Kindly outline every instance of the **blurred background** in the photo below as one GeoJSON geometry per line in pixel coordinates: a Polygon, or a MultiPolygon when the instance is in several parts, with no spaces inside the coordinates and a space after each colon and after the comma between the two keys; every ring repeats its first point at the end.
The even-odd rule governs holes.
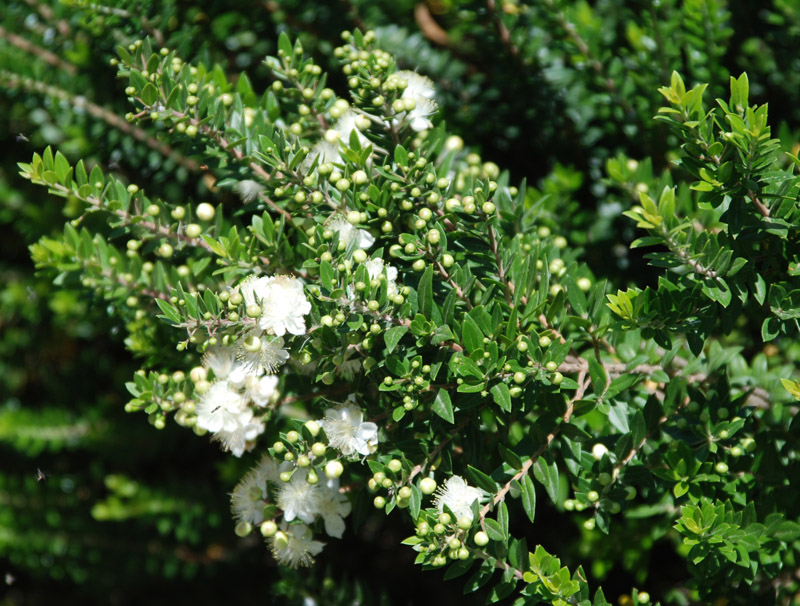
{"type": "MultiPolygon", "coordinates": [[[[173,425],[156,433],[143,415],[125,415],[126,383],[152,353],[149,342],[129,339],[129,327],[68,276],[35,272],[27,248],[41,237],[58,233],[76,209],[18,178],[15,165],[51,144],[73,161],[82,158],[172,200],[211,197],[226,202],[193,158],[198,149],[165,146],[158,133],[126,122],[125,86],[110,63],[116,46],[144,36],[178,51],[185,60],[219,64],[231,76],[245,70],[257,91],[272,83],[262,58],[274,52],[278,33],[288,31],[323,66],[333,67],[332,51],[344,29],[375,29],[381,47],[396,55],[400,68],[419,71],[435,80],[444,121],[483,160],[510,171],[512,184],[527,179],[530,200],[543,202],[544,222],[581,250],[596,275],[620,286],[652,280],[640,256],[628,252],[634,229],[619,214],[632,204],[638,184],[656,181],[675,155],[675,142],[652,117],[662,102],[657,90],[678,69],[688,84],[710,82],[709,98],[724,95],[729,75],[749,72],[752,103],[770,102],[770,123],[788,151],[795,144],[800,116],[800,0],[751,1],[683,0],[516,1],[409,0],[125,1],[104,5],[84,1],[4,0],[0,18],[0,604],[264,604],[482,604],[481,593],[462,598],[462,579],[441,583],[441,574],[423,574],[413,566],[414,552],[397,544],[410,532],[402,520],[365,513],[360,527],[329,543],[315,568],[298,572],[278,569],[262,542],[235,537],[227,497],[248,464],[223,455],[215,445],[173,425]]],[[[685,564],[658,540],[668,529],[631,526],[624,541],[608,546],[542,503],[530,544],[542,543],[571,568],[581,563],[614,601],[637,582],[665,590],[681,582],[685,564]]],[[[342,75],[333,70],[328,85],[344,94],[342,75]]]]}

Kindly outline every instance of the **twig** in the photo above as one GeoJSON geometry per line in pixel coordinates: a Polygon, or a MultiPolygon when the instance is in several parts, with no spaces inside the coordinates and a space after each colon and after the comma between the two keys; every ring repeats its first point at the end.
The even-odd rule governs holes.
{"type": "Polygon", "coordinates": [[[24,51],[41,59],[50,65],[67,73],[73,77],[79,72],[76,66],[65,61],[53,53],[31,42],[25,38],[11,32],[0,26],[0,38],[3,38],[16,47],[24,51]]]}
{"type": "Polygon", "coordinates": [[[480,511],[479,516],[482,525],[485,517],[495,506],[504,500],[506,495],[509,491],[513,482],[518,481],[529,472],[531,468],[543,453],[547,450],[554,439],[560,432],[564,424],[568,423],[574,409],[575,402],[583,398],[584,393],[590,382],[587,378],[587,370],[581,370],[577,378],[578,388],[572,398],[568,401],[567,408],[559,423],[554,427],[546,437],[544,442],[534,454],[524,463],[520,469],[495,495],[491,502],[487,503],[480,511]]]}

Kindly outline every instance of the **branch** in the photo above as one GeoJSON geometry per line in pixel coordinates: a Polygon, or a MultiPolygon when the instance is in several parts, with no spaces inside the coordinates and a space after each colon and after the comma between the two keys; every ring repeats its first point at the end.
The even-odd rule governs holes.
{"type": "Polygon", "coordinates": [[[41,59],[51,66],[66,72],[71,76],[77,75],[78,71],[76,66],[65,61],[53,53],[41,47],[18,35],[8,31],[0,25],[0,38],[4,38],[12,45],[24,51],[41,59]]]}
{"type": "Polygon", "coordinates": [[[577,380],[579,386],[574,395],[568,402],[566,411],[561,418],[561,422],[554,427],[547,436],[543,444],[539,448],[523,465],[520,469],[496,494],[490,503],[485,504],[479,513],[479,517],[482,525],[485,517],[495,506],[504,500],[506,495],[509,491],[513,482],[518,481],[529,472],[531,468],[538,459],[549,447],[552,442],[559,433],[564,424],[568,423],[574,409],[574,403],[582,398],[590,382],[587,378],[587,370],[580,370],[577,380]]]}

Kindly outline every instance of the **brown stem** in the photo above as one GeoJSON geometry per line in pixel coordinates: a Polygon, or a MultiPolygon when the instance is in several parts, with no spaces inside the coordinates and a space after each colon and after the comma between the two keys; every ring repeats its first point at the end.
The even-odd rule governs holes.
{"type": "Polygon", "coordinates": [[[552,442],[559,433],[564,424],[568,423],[574,409],[575,402],[583,398],[584,393],[590,382],[587,378],[587,370],[580,370],[577,380],[579,386],[574,395],[569,401],[566,410],[559,423],[552,429],[545,439],[544,443],[538,449],[523,465],[520,469],[495,495],[491,502],[487,503],[480,511],[479,516],[482,524],[485,517],[494,507],[504,500],[506,495],[509,491],[513,482],[518,481],[527,474],[538,459],[549,447],[552,442]]]}
{"type": "Polygon", "coordinates": [[[12,45],[24,51],[41,59],[50,65],[67,73],[72,76],[76,75],[78,71],[76,66],[65,61],[53,53],[41,47],[18,35],[8,31],[0,25],[0,38],[4,38],[12,45]]]}

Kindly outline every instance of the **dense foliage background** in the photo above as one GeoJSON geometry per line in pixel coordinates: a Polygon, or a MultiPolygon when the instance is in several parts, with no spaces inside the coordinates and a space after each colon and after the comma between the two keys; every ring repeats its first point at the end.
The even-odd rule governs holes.
{"type": "MultiPolygon", "coordinates": [[[[357,532],[329,545],[314,569],[297,572],[277,568],[260,542],[235,537],[227,497],[242,469],[204,441],[171,425],[157,435],[141,415],[126,416],[124,384],[151,351],[128,337],[138,319],[125,326],[114,311],[89,298],[76,282],[35,276],[28,247],[42,236],[56,234],[74,211],[17,177],[16,163],[53,144],[73,162],[80,158],[159,191],[170,200],[212,198],[232,206],[234,196],[214,188],[214,179],[189,145],[171,147],[146,128],[126,122],[125,85],[109,62],[116,46],[146,35],[190,59],[219,64],[227,74],[247,70],[256,91],[272,84],[262,58],[275,53],[279,32],[290,32],[322,67],[331,66],[342,29],[375,29],[380,46],[396,56],[401,67],[420,71],[436,81],[445,122],[482,158],[485,173],[508,169],[512,184],[527,179],[529,203],[541,202],[544,223],[581,249],[595,277],[608,279],[614,289],[655,284],[657,274],[629,244],[637,236],[634,224],[622,216],[644,191],[659,193],[664,183],[688,179],[672,162],[677,157],[678,138],[653,118],[663,101],[657,90],[678,70],[688,85],[709,82],[708,98],[728,97],[728,76],[748,71],[751,103],[769,103],[770,123],[784,150],[796,153],[800,115],[800,2],[724,2],[720,0],[473,2],[324,1],[126,2],[107,5],[9,0],[0,15],[0,349],[0,600],[3,605],[65,603],[165,604],[180,601],[295,604],[310,596],[324,605],[359,597],[365,604],[482,603],[481,594],[462,597],[460,579],[441,584],[441,576],[413,568],[413,552],[397,548],[407,529],[381,514],[372,514],[357,532]]],[[[644,586],[664,604],[688,604],[686,563],[669,524],[654,527],[645,515],[611,543],[542,501],[530,545],[541,543],[572,569],[582,563],[593,584],[602,583],[607,598],[625,605],[633,586],[644,586]]],[[[792,377],[800,351],[791,337],[763,345],[760,324],[744,321],[733,330],[725,346],[739,348],[774,388],[780,377],[792,377]]],[[[792,573],[778,580],[790,595],[799,581],[792,573]]],[[[772,603],[774,586],[765,582],[759,603],[772,603]]],[[[797,412],[775,400],[775,418],[797,412]]],[[[347,83],[334,79],[327,84],[344,95],[347,83]]]]}

